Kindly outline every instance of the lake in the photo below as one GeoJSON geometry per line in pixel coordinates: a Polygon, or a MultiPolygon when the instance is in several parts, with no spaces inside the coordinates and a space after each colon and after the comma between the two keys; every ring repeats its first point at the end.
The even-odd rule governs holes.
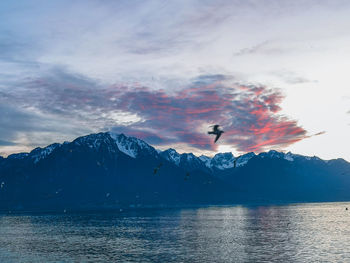
{"type": "Polygon", "coordinates": [[[269,206],[244,206],[137,210],[96,213],[76,213],[44,214],[0,215],[0,262],[196,262],[350,262],[350,203],[313,203],[311,204],[300,204],[269,206]]]}

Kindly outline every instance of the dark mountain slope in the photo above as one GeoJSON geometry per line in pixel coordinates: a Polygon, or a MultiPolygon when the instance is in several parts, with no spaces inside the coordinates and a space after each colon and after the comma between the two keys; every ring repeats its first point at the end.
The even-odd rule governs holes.
{"type": "Polygon", "coordinates": [[[350,164],[342,159],[326,161],[317,158],[273,151],[256,155],[252,152],[235,158],[231,153],[220,153],[212,158],[204,156],[197,157],[192,154],[179,154],[173,149],[159,152],[143,141],[123,134],[99,133],[81,137],[71,142],[50,145],[44,148],[37,148],[29,153],[14,154],[0,160],[0,210],[56,210],[71,209],[76,210],[109,209],[125,207],[176,206],[207,204],[226,204],[260,202],[296,202],[319,201],[337,201],[350,200],[350,164]]]}

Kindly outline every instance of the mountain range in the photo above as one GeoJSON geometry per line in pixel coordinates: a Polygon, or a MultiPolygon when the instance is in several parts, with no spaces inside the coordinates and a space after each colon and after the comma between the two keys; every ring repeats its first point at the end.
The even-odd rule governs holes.
{"type": "Polygon", "coordinates": [[[6,158],[0,157],[0,211],[43,211],[121,209],[127,207],[159,207],[198,205],[224,205],[252,203],[343,201],[350,201],[350,164],[343,159],[323,160],[319,158],[275,151],[264,152],[259,154],[249,153],[236,157],[231,153],[219,153],[212,157],[202,155],[198,157],[191,153],[179,153],[172,148],[161,152],[140,139],[120,134],[105,132],[80,137],[71,142],[55,143],[43,148],[37,148],[28,153],[11,154],[6,158]]]}

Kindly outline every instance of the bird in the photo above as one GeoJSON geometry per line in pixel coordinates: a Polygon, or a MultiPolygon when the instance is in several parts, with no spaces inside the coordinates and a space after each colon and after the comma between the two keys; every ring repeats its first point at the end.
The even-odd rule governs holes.
{"type": "Polygon", "coordinates": [[[154,169],[154,174],[155,176],[162,165],[162,163],[161,163],[155,168],[154,169]]]}
{"type": "Polygon", "coordinates": [[[234,162],[234,168],[236,168],[237,160],[242,156],[238,156],[240,157],[235,158],[233,162],[234,162]]]}
{"type": "Polygon", "coordinates": [[[347,206],[345,210],[348,210],[347,206]]]}
{"type": "Polygon", "coordinates": [[[220,125],[217,124],[210,127],[213,127],[213,130],[208,132],[208,134],[215,134],[216,136],[215,141],[214,139],[214,143],[216,143],[224,131],[219,129],[220,125]]]}

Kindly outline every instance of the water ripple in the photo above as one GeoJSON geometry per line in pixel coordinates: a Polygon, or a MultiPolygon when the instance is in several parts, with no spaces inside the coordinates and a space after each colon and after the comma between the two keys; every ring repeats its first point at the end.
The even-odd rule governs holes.
{"type": "Polygon", "coordinates": [[[0,215],[0,262],[350,262],[350,212],[344,210],[348,203],[324,203],[322,204],[306,204],[279,206],[236,207],[215,207],[192,209],[183,209],[145,210],[110,213],[94,213],[43,215],[0,215]]]}

